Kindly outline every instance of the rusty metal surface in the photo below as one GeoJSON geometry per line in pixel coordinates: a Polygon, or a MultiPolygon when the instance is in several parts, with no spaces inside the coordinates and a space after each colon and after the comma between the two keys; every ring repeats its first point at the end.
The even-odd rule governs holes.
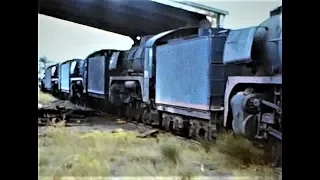
{"type": "Polygon", "coordinates": [[[39,0],[39,13],[42,14],[77,23],[125,35],[132,37],[156,34],[170,29],[174,29],[188,25],[198,25],[200,21],[206,19],[206,15],[201,14],[159,3],[148,0],[141,0],[132,4],[132,0],[122,0],[94,1],[72,0],[39,0]]]}

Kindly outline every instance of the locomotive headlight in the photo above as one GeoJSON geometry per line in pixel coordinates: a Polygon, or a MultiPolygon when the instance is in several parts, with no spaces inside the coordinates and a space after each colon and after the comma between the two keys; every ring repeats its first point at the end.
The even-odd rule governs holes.
{"type": "Polygon", "coordinates": [[[81,85],[81,81],[77,81],[76,83],[77,85],[81,85]]]}

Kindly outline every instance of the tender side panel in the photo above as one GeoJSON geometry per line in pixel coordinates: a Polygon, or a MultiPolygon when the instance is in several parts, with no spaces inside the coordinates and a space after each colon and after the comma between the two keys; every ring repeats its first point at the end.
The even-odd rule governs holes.
{"type": "Polygon", "coordinates": [[[99,94],[104,95],[105,93],[105,57],[103,56],[95,56],[97,57],[89,58],[87,63],[88,67],[88,92],[91,93],[99,94]]]}
{"type": "Polygon", "coordinates": [[[45,74],[45,88],[47,89],[51,89],[51,68],[47,68],[49,69],[46,69],[45,74]]]}
{"type": "Polygon", "coordinates": [[[186,40],[160,46],[157,47],[156,52],[156,103],[157,103],[203,110],[208,110],[210,101],[209,99],[210,93],[209,95],[210,84],[209,80],[210,54],[210,39],[206,37],[201,37],[201,38],[186,40]]]}
{"type": "Polygon", "coordinates": [[[66,64],[62,64],[61,67],[61,90],[65,91],[69,91],[70,85],[69,81],[70,75],[70,63],[64,63],[66,64]]]}

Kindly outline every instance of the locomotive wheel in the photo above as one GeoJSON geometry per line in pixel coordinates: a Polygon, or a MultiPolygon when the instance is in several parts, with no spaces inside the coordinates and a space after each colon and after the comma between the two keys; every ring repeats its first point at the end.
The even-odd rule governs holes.
{"type": "Polygon", "coordinates": [[[149,113],[147,109],[144,109],[142,113],[142,115],[141,120],[143,124],[147,124],[149,121],[149,113]]]}
{"type": "Polygon", "coordinates": [[[133,109],[133,114],[134,112],[133,116],[134,120],[138,122],[144,117],[142,117],[143,115],[144,110],[145,109],[141,108],[141,106],[139,102],[136,102],[135,106],[136,105],[133,109]]]}
{"type": "Polygon", "coordinates": [[[57,97],[59,93],[58,90],[59,89],[54,86],[52,90],[52,95],[55,97],[57,97]]]}
{"type": "Polygon", "coordinates": [[[136,109],[135,113],[134,111],[134,116],[133,117],[135,121],[139,122],[141,120],[142,114],[141,110],[140,109],[136,109]]]}
{"type": "Polygon", "coordinates": [[[125,114],[127,119],[130,121],[132,121],[134,118],[134,113],[132,108],[130,104],[129,104],[127,105],[126,106],[126,110],[125,114]]]}
{"type": "Polygon", "coordinates": [[[171,131],[170,126],[171,122],[170,121],[170,117],[166,117],[166,120],[164,126],[165,131],[170,132],[171,131]]]}
{"type": "Polygon", "coordinates": [[[272,152],[272,166],[275,167],[282,167],[282,142],[277,140],[275,140],[277,141],[273,144],[271,154],[272,152]]]}
{"type": "Polygon", "coordinates": [[[184,121],[183,124],[183,126],[181,130],[181,136],[187,138],[189,138],[189,123],[186,121],[184,121]]]}
{"type": "Polygon", "coordinates": [[[198,134],[199,130],[198,130],[199,128],[198,124],[195,123],[194,122],[190,128],[190,132],[189,130],[190,133],[189,136],[193,139],[198,139],[198,134]]]}
{"type": "Polygon", "coordinates": [[[223,120],[222,116],[217,120],[215,126],[216,124],[216,133],[218,134],[222,134],[227,132],[227,130],[225,127],[224,129],[223,120]]]}

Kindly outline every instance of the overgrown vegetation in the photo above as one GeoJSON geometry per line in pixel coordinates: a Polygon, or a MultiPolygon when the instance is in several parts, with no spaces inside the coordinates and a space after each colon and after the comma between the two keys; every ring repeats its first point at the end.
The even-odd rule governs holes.
{"type": "MultiPolygon", "coordinates": [[[[225,154],[217,150],[220,146],[223,140],[221,139],[219,143],[208,151],[201,146],[187,142],[166,134],[161,134],[157,138],[145,138],[147,139],[136,138],[137,132],[124,131],[108,132],[103,132],[95,131],[83,134],[74,132],[67,128],[58,126],[59,127],[47,127],[43,134],[39,139],[39,175],[43,177],[84,176],[150,176],[154,177],[159,176],[180,176],[188,179],[192,177],[198,176],[239,175],[251,175],[271,178],[273,171],[268,167],[258,163],[245,164],[242,160],[243,154],[238,154],[240,159],[229,154],[225,154]]],[[[245,153],[251,153],[251,151],[240,151],[238,150],[234,152],[245,153]]]]}
{"type": "Polygon", "coordinates": [[[57,100],[56,98],[49,94],[41,92],[42,91],[38,91],[38,103],[42,104],[46,104],[55,100],[57,100]]]}
{"type": "MultiPolygon", "coordinates": [[[[50,177],[55,177],[54,179],[71,176],[76,177],[121,176],[149,176],[155,178],[161,176],[178,176],[187,179],[198,176],[251,176],[262,179],[278,179],[274,171],[263,163],[262,159],[263,155],[262,151],[251,145],[251,143],[245,139],[231,136],[230,134],[220,135],[215,144],[207,143],[196,144],[176,138],[170,134],[160,134],[155,138],[136,138],[137,132],[133,131],[115,130],[111,132],[107,132],[93,131],[89,133],[81,133],[73,131],[62,124],[58,124],[54,127],[46,127],[38,138],[39,162],[39,173],[40,179],[50,177]]],[[[52,97],[41,94],[40,101],[51,101],[52,97]]]]}
{"type": "Polygon", "coordinates": [[[262,166],[266,165],[264,159],[264,152],[260,149],[259,149],[255,146],[247,139],[241,137],[235,136],[234,136],[230,133],[228,134],[223,134],[219,135],[216,142],[216,146],[219,151],[228,155],[227,157],[231,159],[228,161],[238,167],[242,167],[242,166],[246,167],[250,165],[262,165],[262,166]]]}

